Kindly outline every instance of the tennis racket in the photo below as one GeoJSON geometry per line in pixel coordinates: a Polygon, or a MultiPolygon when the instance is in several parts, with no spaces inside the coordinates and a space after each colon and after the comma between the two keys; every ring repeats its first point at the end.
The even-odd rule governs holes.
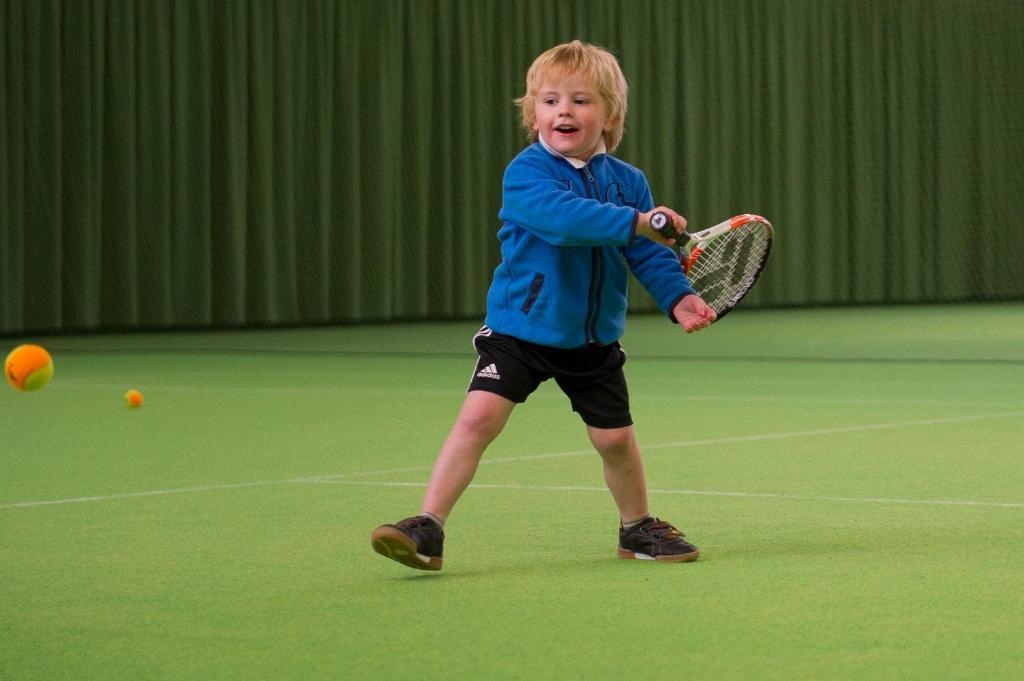
{"type": "Polygon", "coordinates": [[[666,238],[676,238],[681,265],[693,288],[716,313],[718,321],[735,307],[753,286],[767,263],[773,240],[773,228],[770,222],[761,216],[750,214],[741,214],[712,227],[693,233],[678,233],[667,213],[657,212],[650,217],[651,228],[666,238]]]}

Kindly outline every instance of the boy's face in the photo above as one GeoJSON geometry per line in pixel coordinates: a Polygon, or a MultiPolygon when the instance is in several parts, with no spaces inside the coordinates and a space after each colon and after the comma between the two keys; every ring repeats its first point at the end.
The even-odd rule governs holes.
{"type": "Polygon", "coordinates": [[[608,119],[605,101],[590,84],[570,75],[561,79],[546,79],[538,92],[535,103],[535,121],[533,127],[553,149],[565,156],[588,160],[594,153],[604,132],[612,129],[613,121],[608,119]]]}

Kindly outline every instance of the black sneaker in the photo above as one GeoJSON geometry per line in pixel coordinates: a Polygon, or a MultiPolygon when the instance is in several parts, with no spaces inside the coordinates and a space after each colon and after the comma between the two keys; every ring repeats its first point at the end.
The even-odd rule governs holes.
{"type": "Polygon", "coordinates": [[[625,529],[620,524],[618,554],[620,558],[633,559],[654,560],[668,562],[686,562],[696,560],[700,554],[698,548],[682,539],[685,535],[670,524],[657,518],[649,517],[629,529],[625,529]]]}
{"type": "Polygon", "coordinates": [[[413,568],[424,570],[441,570],[444,534],[436,522],[425,516],[414,516],[402,520],[394,524],[385,524],[374,530],[371,536],[371,547],[379,554],[413,568]]]}

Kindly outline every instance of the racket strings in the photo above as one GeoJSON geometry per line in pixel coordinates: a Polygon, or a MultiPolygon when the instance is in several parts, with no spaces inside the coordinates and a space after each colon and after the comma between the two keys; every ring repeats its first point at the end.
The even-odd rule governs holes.
{"type": "Polygon", "coordinates": [[[703,244],[703,248],[690,265],[688,275],[694,287],[711,307],[719,312],[732,306],[753,284],[771,245],[771,230],[761,223],[752,223],[729,231],[724,235],[703,244]]]}

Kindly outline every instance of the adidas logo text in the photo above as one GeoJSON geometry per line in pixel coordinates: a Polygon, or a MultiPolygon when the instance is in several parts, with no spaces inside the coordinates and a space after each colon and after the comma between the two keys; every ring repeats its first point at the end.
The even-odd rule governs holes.
{"type": "Polygon", "coordinates": [[[495,379],[500,379],[500,375],[497,370],[496,365],[492,363],[484,368],[476,374],[478,378],[479,377],[495,379]]]}

